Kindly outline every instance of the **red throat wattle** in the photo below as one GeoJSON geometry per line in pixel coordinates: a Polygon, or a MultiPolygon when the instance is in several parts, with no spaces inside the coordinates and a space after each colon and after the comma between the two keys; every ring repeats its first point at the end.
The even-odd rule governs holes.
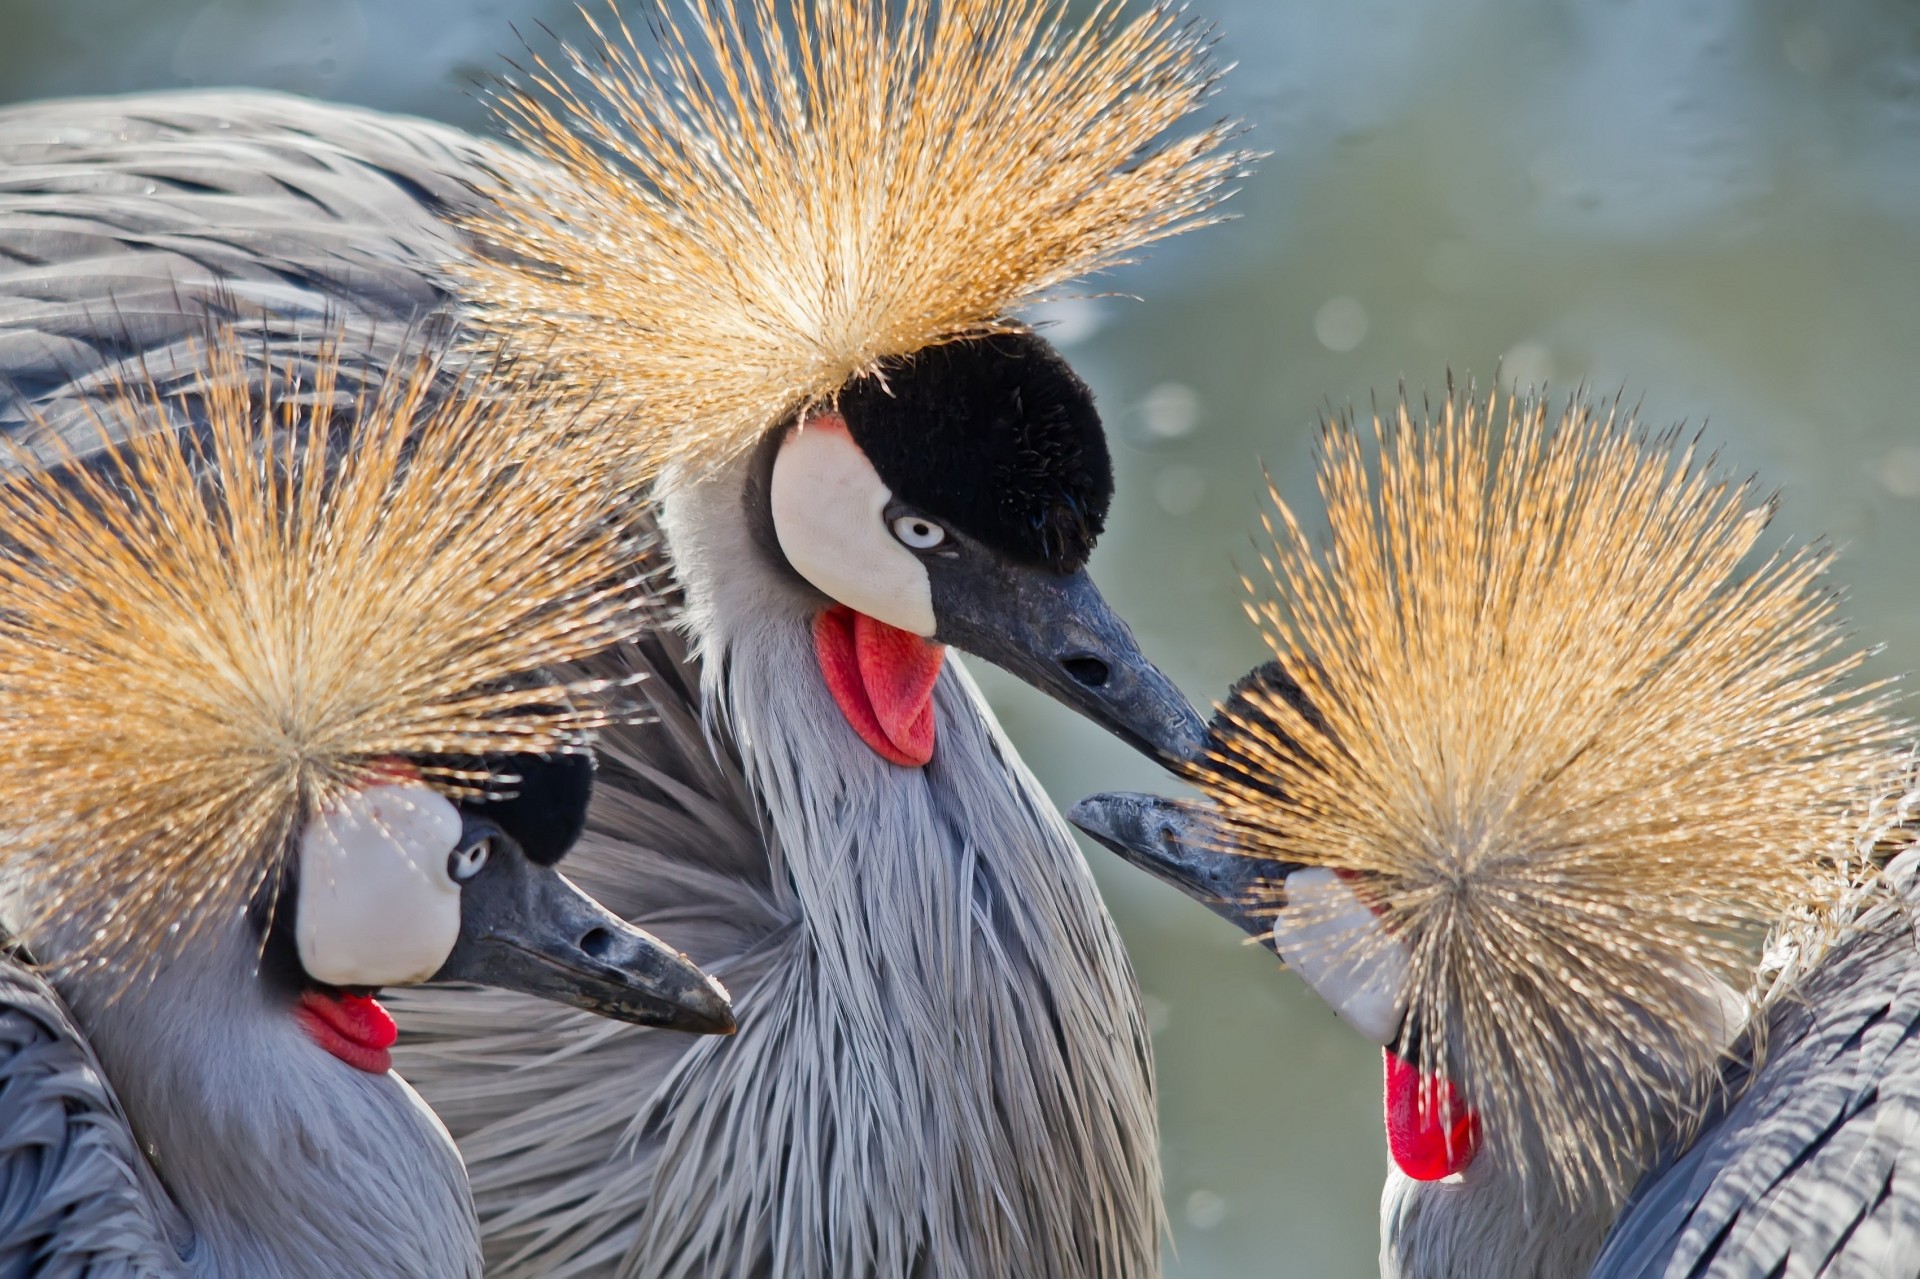
{"type": "Polygon", "coordinates": [[[849,725],[873,751],[896,765],[920,768],[931,760],[936,739],[932,695],[944,658],[944,646],[838,604],[821,613],[813,625],[816,655],[825,682],[849,725]]]}
{"type": "Polygon", "coordinates": [[[1385,1052],[1385,1122],[1390,1153],[1396,1166],[1407,1176],[1418,1181],[1437,1181],[1466,1169],[1479,1148],[1481,1133],[1479,1119],[1449,1080],[1423,1074],[1388,1048],[1385,1052]]]}
{"type": "Polygon", "coordinates": [[[390,1049],[398,1037],[396,1024],[384,1008],[370,995],[344,993],[336,996],[310,990],[301,994],[294,1010],[294,1018],[319,1047],[356,1069],[380,1075],[391,1069],[390,1049]]]}

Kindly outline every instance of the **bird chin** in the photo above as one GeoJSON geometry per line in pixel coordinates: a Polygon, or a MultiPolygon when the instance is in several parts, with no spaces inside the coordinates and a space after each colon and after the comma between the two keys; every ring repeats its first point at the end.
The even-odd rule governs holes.
{"type": "Polygon", "coordinates": [[[372,995],[311,989],[303,991],[293,1011],[294,1019],[311,1040],[330,1055],[359,1071],[385,1075],[391,1068],[391,1048],[397,1037],[396,1023],[372,995]]]}
{"type": "Polygon", "coordinates": [[[823,611],[814,622],[815,653],[825,683],[849,726],[876,754],[901,767],[922,767],[931,760],[935,744],[936,726],[932,700],[946,647],[838,604],[823,611]]]}

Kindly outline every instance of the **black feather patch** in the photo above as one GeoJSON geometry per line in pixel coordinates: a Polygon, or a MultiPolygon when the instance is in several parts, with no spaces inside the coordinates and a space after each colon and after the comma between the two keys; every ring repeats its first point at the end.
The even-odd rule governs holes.
{"type": "Polygon", "coordinates": [[[1072,573],[1084,563],[1103,527],[1113,489],[1112,469],[1103,428],[1088,388],[1053,348],[1034,334],[1016,333],[937,346],[885,364],[878,375],[858,379],[844,388],[838,404],[853,437],[895,497],[1021,563],[1072,573]]]}
{"type": "Polygon", "coordinates": [[[1258,792],[1278,795],[1276,785],[1257,755],[1274,748],[1270,745],[1251,755],[1242,743],[1255,734],[1298,756],[1311,759],[1313,753],[1282,727],[1269,709],[1277,703],[1287,704],[1323,735],[1327,733],[1325,722],[1297,682],[1277,660],[1270,660],[1238,679],[1208,725],[1208,749],[1202,772],[1229,778],[1258,792]]]}
{"type": "Polygon", "coordinates": [[[561,860],[583,832],[593,785],[594,764],[590,755],[573,753],[548,755],[523,754],[487,756],[483,766],[496,776],[518,777],[519,781],[500,785],[507,797],[464,801],[460,807],[491,820],[518,843],[529,860],[539,865],[552,865],[561,860]]]}

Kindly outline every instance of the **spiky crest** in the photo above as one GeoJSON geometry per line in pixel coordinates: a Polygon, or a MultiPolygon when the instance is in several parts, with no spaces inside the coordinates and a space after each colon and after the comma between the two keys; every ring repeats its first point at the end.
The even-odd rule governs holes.
{"type": "Polygon", "coordinates": [[[683,20],[647,4],[658,52],[645,53],[616,13],[590,55],[567,49],[558,66],[536,58],[530,85],[500,95],[497,112],[536,162],[506,166],[469,228],[495,249],[461,266],[483,327],[529,350],[552,353],[566,382],[581,393],[616,395],[635,411],[635,440],[651,464],[711,463],[737,453],[793,410],[824,400],[886,359],[958,339],[1020,328],[1010,315],[1078,278],[1124,263],[1142,245],[1212,221],[1221,189],[1249,159],[1227,148],[1231,125],[1166,136],[1211,94],[1208,36],[1165,5],[1124,13],[1124,0],[1104,0],[1077,26],[1055,0],[690,0],[683,20]]]}
{"type": "Polygon", "coordinates": [[[1662,1139],[1694,1109],[1728,1034],[1714,983],[1750,992],[1765,930],[1796,904],[1826,892],[1859,849],[1862,823],[1900,773],[1884,688],[1857,685],[1863,654],[1842,631],[1823,546],[1758,553],[1770,510],[1749,484],[1729,481],[1678,432],[1648,435],[1614,407],[1575,403],[1552,425],[1544,403],[1451,395],[1434,420],[1418,420],[1404,403],[1364,441],[1348,422],[1327,425],[1318,477],[1331,531],[1323,551],[1276,494],[1250,613],[1275,656],[1305,694],[1305,707],[1257,683],[1225,711],[1225,743],[1196,775],[1216,803],[1234,848],[1345,873],[1413,955],[1406,1037],[1422,1068],[1454,1079],[1485,1120],[1486,1151],[1522,1182],[1538,1177],[1562,1203],[1623,1195],[1662,1139]]]}
{"type": "MultiPolygon", "coordinates": [[[[586,688],[551,684],[533,672],[613,644],[641,623],[646,549],[608,515],[616,478],[563,446],[568,435],[600,427],[551,403],[488,395],[480,378],[455,378],[432,353],[403,356],[372,391],[342,391],[352,355],[325,343],[269,370],[254,365],[241,334],[210,334],[202,374],[177,392],[124,383],[96,411],[102,451],[43,470],[21,452],[0,485],[0,792],[0,868],[33,881],[42,910],[96,920],[98,943],[74,962],[122,965],[131,976],[205,923],[244,908],[279,863],[293,830],[320,805],[368,779],[384,757],[578,749],[606,714],[586,688]]],[[[428,769],[429,781],[455,794],[490,784],[485,774],[428,769]]]]}

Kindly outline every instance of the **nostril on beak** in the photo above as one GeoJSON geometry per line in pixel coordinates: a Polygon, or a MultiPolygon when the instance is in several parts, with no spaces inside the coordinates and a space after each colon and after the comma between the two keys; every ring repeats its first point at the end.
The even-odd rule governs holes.
{"type": "Polygon", "coordinates": [[[604,960],[612,948],[613,940],[612,934],[604,927],[596,927],[591,929],[581,937],[579,944],[581,950],[590,957],[604,960]]]}
{"type": "Polygon", "coordinates": [[[1090,688],[1102,688],[1108,683],[1111,673],[1109,665],[1097,657],[1083,655],[1063,659],[1061,665],[1070,677],[1081,685],[1090,688]]]}

